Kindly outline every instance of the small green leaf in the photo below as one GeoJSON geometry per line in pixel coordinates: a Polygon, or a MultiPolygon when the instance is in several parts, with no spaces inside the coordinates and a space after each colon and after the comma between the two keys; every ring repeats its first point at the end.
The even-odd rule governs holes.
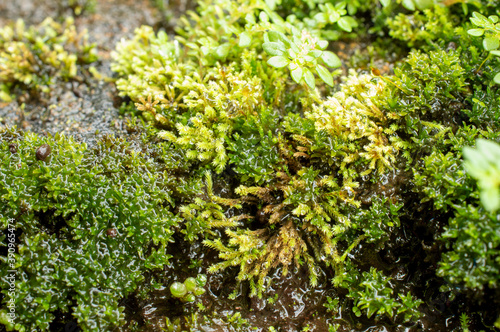
{"type": "Polygon", "coordinates": [[[496,211],[500,207],[500,203],[499,196],[500,196],[498,188],[493,186],[489,186],[491,187],[483,188],[481,189],[480,196],[481,202],[488,211],[496,211]]]}
{"type": "Polygon", "coordinates": [[[190,292],[194,291],[197,286],[196,279],[192,277],[188,277],[184,282],[184,284],[188,292],[190,292]]]}
{"type": "Polygon", "coordinates": [[[413,0],[403,0],[402,3],[403,6],[407,9],[411,11],[414,11],[416,9],[413,0]]]}
{"type": "Polygon", "coordinates": [[[304,79],[307,85],[310,89],[314,89],[315,87],[315,79],[313,74],[308,68],[304,68],[304,79]]]}
{"type": "Polygon", "coordinates": [[[499,20],[498,16],[494,15],[489,16],[488,18],[490,21],[491,22],[494,24],[496,24],[499,20]]]}
{"type": "Polygon", "coordinates": [[[276,31],[269,31],[267,34],[270,42],[282,42],[285,46],[289,44],[289,40],[288,39],[283,33],[276,31]]]}
{"type": "Polygon", "coordinates": [[[291,75],[293,80],[298,84],[299,84],[302,78],[303,72],[303,71],[302,67],[298,66],[296,66],[296,68],[292,70],[291,71],[291,75]]]}
{"type": "Polygon", "coordinates": [[[313,50],[309,52],[308,55],[313,56],[315,58],[317,58],[321,56],[323,52],[319,50],[313,50]]]}
{"type": "Polygon", "coordinates": [[[187,290],[186,286],[182,283],[178,282],[174,282],[170,287],[170,290],[173,296],[176,297],[182,297],[186,295],[187,294],[187,290]]]}
{"type": "Polygon", "coordinates": [[[222,59],[226,58],[229,53],[230,49],[230,47],[229,43],[225,43],[225,44],[218,46],[215,50],[215,54],[218,59],[222,59]]]}
{"type": "Polygon", "coordinates": [[[316,67],[316,71],[317,71],[320,78],[328,85],[332,87],[333,87],[333,78],[331,73],[324,67],[320,65],[317,65],[316,67]]]}
{"type": "Polygon", "coordinates": [[[303,56],[303,58],[305,61],[306,62],[310,63],[314,62],[315,58],[315,57],[310,55],[307,55],[303,56]]]}
{"type": "Polygon", "coordinates": [[[489,24],[489,22],[487,18],[481,14],[477,12],[473,12],[471,20],[472,23],[478,26],[484,26],[489,24]]]}
{"type": "Polygon", "coordinates": [[[198,296],[201,295],[205,293],[205,289],[200,287],[198,287],[193,291],[194,295],[198,296]]]}
{"type": "Polygon", "coordinates": [[[489,52],[491,53],[491,54],[496,56],[500,56],[500,51],[498,50],[494,50],[489,52]]]}
{"type": "Polygon", "coordinates": [[[415,3],[418,10],[423,11],[423,10],[431,8],[434,4],[435,1],[433,0],[414,0],[415,3]]]}
{"type": "Polygon", "coordinates": [[[326,49],[328,45],[328,41],[324,40],[320,40],[318,43],[318,47],[322,50],[326,49]]]}
{"type": "Polygon", "coordinates": [[[254,17],[253,13],[248,13],[247,15],[246,13],[245,19],[247,22],[253,25],[255,24],[255,15],[254,17]]]}
{"type": "Polygon", "coordinates": [[[334,68],[340,67],[341,66],[341,62],[337,55],[332,52],[328,51],[324,51],[321,57],[321,58],[325,64],[329,67],[334,68]]]}
{"type": "Polygon", "coordinates": [[[276,4],[276,0],[265,0],[266,5],[272,10],[275,10],[276,4]]]}
{"type": "Polygon", "coordinates": [[[252,39],[250,33],[246,31],[245,31],[240,34],[239,47],[240,47],[244,48],[249,46],[251,43],[252,39]]]}
{"type": "Polygon", "coordinates": [[[289,64],[289,60],[283,56],[273,56],[275,57],[271,57],[267,62],[270,66],[277,68],[282,68],[288,65],[289,64]]]}
{"type": "Polygon", "coordinates": [[[487,36],[483,41],[483,45],[486,51],[496,50],[499,46],[499,39],[495,36],[487,36]]]}
{"type": "Polygon", "coordinates": [[[262,45],[264,50],[270,55],[275,56],[280,56],[284,54],[286,50],[283,44],[279,42],[267,42],[262,45]]]}
{"type": "Polygon", "coordinates": [[[327,23],[327,15],[324,13],[319,13],[314,16],[314,20],[318,23],[327,23]]]}
{"type": "Polygon", "coordinates": [[[380,0],[380,4],[381,3],[383,7],[386,7],[390,4],[391,0],[380,0]]]}
{"type": "Polygon", "coordinates": [[[280,39],[279,32],[275,31],[269,31],[267,34],[268,37],[270,42],[279,42],[280,39]]]}
{"type": "Polygon", "coordinates": [[[484,29],[480,29],[479,28],[475,29],[470,29],[466,32],[470,35],[478,37],[478,36],[482,36],[484,33],[484,29]]]}
{"type": "Polygon", "coordinates": [[[269,16],[263,11],[261,11],[259,15],[259,18],[261,22],[265,23],[269,22],[269,16]]]}
{"type": "Polygon", "coordinates": [[[186,296],[182,298],[183,301],[188,302],[193,302],[197,299],[196,298],[194,294],[187,294],[186,296]]]}
{"type": "Polygon", "coordinates": [[[205,286],[205,285],[207,281],[207,276],[204,274],[199,274],[198,276],[197,274],[196,281],[198,286],[201,287],[205,286]]]}
{"type": "Polygon", "coordinates": [[[334,23],[338,21],[341,17],[339,13],[337,11],[333,11],[335,12],[332,12],[328,18],[329,19],[329,23],[333,24],[334,23]]]}

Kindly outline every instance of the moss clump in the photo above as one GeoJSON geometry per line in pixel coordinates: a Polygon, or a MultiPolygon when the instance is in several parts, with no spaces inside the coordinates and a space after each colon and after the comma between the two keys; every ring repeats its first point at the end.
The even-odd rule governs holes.
{"type": "MultiPolygon", "coordinates": [[[[12,266],[5,253],[1,255],[3,276],[9,275],[8,270],[16,270],[15,281],[16,295],[14,299],[16,311],[15,325],[2,321],[9,329],[14,328],[21,331],[48,330],[57,312],[70,313],[85,330],[100,331],[111,329],[124,323],[123,307],[119,305],[120,300],[135,290],[146,270],[162,268],[168,258],[165,252],[166,245],[171,240],[172,228],[178,221],[168,209],[172,203],[167,176],[158,171],[158,165],[147,155],[122,140],[104,136],[93,149],[64,136],[42,137],[14,129],[3,129],[0,133],[0,204],[2,208],[0,215],[1,230],[14,229],[17,250],[12,266]],[[51,147],[50,155],[44,160],[38,160],[35,155],[38,147],[45,144],[51,147]]],[[[3,288],[4,302],[11,298],[8,291],[3,288]]],[[[5,318],[7,309],[2,309],[0,315],[5,318]]],[[[2,234],[2,243],[7,238],[2,234]]]]}
{"type": "Polygon", "coordinates": [[[49,92],[51,86],[61,81],[82,80],[82,67],[97,60],[95,45],[88,42],[87,31],[77,32],[73,18],[68,18],[61,24],[48,17],[40,25],[27,28],[22,20],[18,20],[14,25],[8,25],[0,29],[0,99],[11,102],[13,93],[25,89],[36,95],[49,92]]]}

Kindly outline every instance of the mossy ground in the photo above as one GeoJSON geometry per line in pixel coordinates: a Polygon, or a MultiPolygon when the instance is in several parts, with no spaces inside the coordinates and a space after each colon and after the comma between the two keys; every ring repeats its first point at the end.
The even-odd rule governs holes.
{"type": "MultiPolygon", "coordinates": [[[[311,287],[307,270],[304,266],[283,277],[281,266],[271,272],[272,288],[262,299],[247,296],[252,292],[246,283],[236,283],[237,270],[231,269],[208,275],[207,292],[197,298],[197,304],[183,304],[171,297],[168,286],[175,281],[182,281],[199,273],[205,273],[210,266],[219,262],[218,253],[207,248],[200,239],[188,243],[178,231],[173,237],[175,244],[167,247],[167,253],[173,256],[161,272],[146,273],[144,283],[134,292],[121,299],[119,303],[124,307],[126,324],[116,330],[160,331],[167,327],[166,318],[175,325],[175,320],[180,317],[183,329],[229,331],[268,331],[271,326],[283,331],[327,331],[330,323],[340,324],[338,331],[437,331],[460,330],[459,314],[465,311],[471,316],[470,328],[486,328],[484,318],[491,322],[495,320],[495,311],[488,307],[488,299],[495,304],[495,290],[486,294],[482,303],[475,302],[470,294],[460,293],[455,299],[449,296],[455,291],[452,286],[446,291],[438,290],[446,282],[435,274],[445,245],[436,240],[436,234],[441,234],[454,212],[437,212],[432,202],[422,202],[421,196],[410,189],[415,175],[410,170],[400,167],[383,175],[377,183],[366,182],[359,188],[361,205],[368,206],[380,196],[389,198],[396,202],[404,202],[405,214],[400,217],[401,226],[391,233],[383,250],[370,243],[363,243],[353,249],[350,255],[362,272],[368,272],[372,266],[389,275],[398,291],[409,292],[423,300],[422,315],[415,324],[396,323],[383,319],[377,322],[364,316],[357,318],[350,308],[327,309],[329,298],[348,298],[347,289],[331,287],[330,280],[336,276],[332,268],[320,271],[317,287],[311,287]],[[233,300],[228,299],[235,288],[240,296],[233,300]],[[481,317],[476,312],[489,313],[481,317]]],[[[130,102],[129,97],[119,98],[114,84],[104,77],[113,75],[110,69],[111,52],[122,38],[131,39],[136,28],[142,25],[148,25],[172,35],[182,12],[193,7],[192,3],[181,1],[171,2],[166,12],[154,6],[154,1],[105,0],[97,2],[96,10],[74,17],[77,29],[88,29],[91,41],[96,43],[99,59],[94,65],[101,77],[89,76],[84,80],[57,84],[42,100],[23,93],[11,103],[0,104],[0,127],[11,127],[15,125],[24,130],[46,135],[60,133],[76,137],[78,141],[94,145],[103,134],[112,134],[124,138],[136,147],[141,145],[141,131],[128,122],[129,115],[119,109],[123,102],[130,102]]],[[[370,73],[370,67],[378,68],[382,74],[393,74],[393,64],[407,55],[405,45],[387,47],[386,52],[375,52],[368,47],[373,40],[348,40],[335,42],[334,49],[344,62],[343,74],[347,74],[347,66],[354,66],[362,73],[370,73]]],[[[21,17],[28,25],[39,23],[48,16],[58,17],[73,14],[67,10],[61,10],[57,0],[0,2],[0,27],[21,17]]],[[[234,177],[233,171],[225,171],[213,177],[215,196],[228,197],[238,184],[231,182],[234,177]]],[[[50,326],[49,331],[67,331],[75,326],[73,317],[67,312],[55,311],[55,319],[50,326]]],[[[427,114],[427,120],[440,120],[457,131],[457,114],[433,114],[431,109],[427,114]]],[[[422,190],[433,189],[432,174],[429,170],[429,174],[421,174],[422,190]]],[[[260,211],[254,204],[243,208],[244,213],[258,215],[260,211]]],[[[228,239],[222,230],[214,229],[215,238],[228,239]]],[[[409,88],[420,83],[405,81],[409,88]]],[[[182,174],[183,165],[175,169],[182,174]]],[[[452,144],[438,140],[440,145],[452,144]]],[[[429,155],[430,148],[421,155],[429,155]]]]}

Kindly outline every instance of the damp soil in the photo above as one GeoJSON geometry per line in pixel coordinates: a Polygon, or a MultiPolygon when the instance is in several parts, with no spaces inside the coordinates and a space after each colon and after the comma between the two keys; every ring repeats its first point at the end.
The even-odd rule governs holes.
{"type": "MultiPolygon", "coordinates": [[[[353,253],[360,262],[371,262],[392,275],[397,283],[426,301],[422,309],[424,316],[414,325],[396,325],[386,320],[375,323],[355,318],[350,310],[341,308],[336,312],[328,312],[324,305],[328,297],[344,299],[346,294],[331,288],[331,272],[323,272],[317,287],[310,288],[306,271],[294,270],[283,277],[279,269],[271,275],[272,286],[262,299],[248,296],[249,290],[245,284],[238,285],[235,281],[237,271],[230,269],[225,274],[208,274],[207,291],[196,300],[203,305],[183,304],[170,296],[168,285],[199,273],[206,273],[208,266],[217,261],[216,253],[203,246],[201,242],[187,243],[180,238],[169,249],[173,258],[161,273],[146,276],[145,285],[136,293],[122,300],[128,323],[118,330],[164,331],[167,319],[173,323],[179,317],[182,331],[190,327],[202,331],[268,331],[271,325],[279,331],[328,331],[328,323],[340,324],[339,331],[458,331],[459,321],[455,315],[457,308],[465,304],[466,299],[450,300],[437,289],[443,282],[435,277],[436,263],[440,258],[434,254],[442,250],[431,245],[440,229],[429,229],[429,224],[442,225],[448,216],[433,216],[425,214],[429,210],[405,192],[405,174],[389,174],[386,182],[366,189],[365,201],[369,201],[369,194],[376,192],[399,199],[405,195],[407,203],[415,206],[415,215],[406,216],[399,231],[383,250],[376,252],[367,246],[359,246],[353,253]],[[236,290],[239,296],[230,301],[229,295],[236,290]],[[194,312],[198,312],[196,325],[192,318],[194,312]],[[433,218],[439,218],[438,223],[428,223],[433,218]],[[238,313],[246,322],[236,319],[238,313]],[[416,265],[409,262],[422,262],[416,265]]],[[[120,106],[125,100],[120,98],[112,80],[98,80],[91,77],[85,80],[57,85],[42,99],[21,92],[13,102],[0,104],[0,126],[17,126],[25,130],[43,134],[64,133],[91,145],[100,136],[106,134],[128,137],[126,116],[120,113],[120,106]]],[[[93,65],[103,76],[112,78],[113,74],[110,69],[110,53],[120,39],[132,37],[135,28],[146,25],[172,32],[180,15],[194,5],[186,0],[177,0],[169,3],[165,11],[159,10],[152,0],[98,0],[95,10],[75,17],[75,24],[79,30],[87,29],[91,40],[96,43],[100,61],[93,65]]],[[[28,24],[39,24],[48,16],[57,20],[72,14],[72,10],[62,7],[60,0],[30,0],[16,1],[0,0],[0,27],[21,18],[28,24]]],[[[350,57],[364,47],[363,43],[339,45],[338,54],[350,57]]],[[[51,331],[68,331],[68,314],[60,313],[51,327],[51,331]]],[[[391,64],[378,62],[377,66],[383,72],[390,72],[391,64]]],[[[70,331],[77,331],[76,326],[70,325],[70,331]]]]}

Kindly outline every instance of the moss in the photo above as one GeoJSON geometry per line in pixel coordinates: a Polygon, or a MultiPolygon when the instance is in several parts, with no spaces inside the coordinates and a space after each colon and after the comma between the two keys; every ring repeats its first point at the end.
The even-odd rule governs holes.
{"type": "MultiPolygon", "coordinates": [[[[72,310],[85,330],[95,330],[122,325],[123,311],[117,302],[137,289],[145,272],[160,269],[168,260],[164,249],[173,236],[187,246],[204,243],[219,260],[202,262],[209,272],[223,274],[249,286],[248,295],[262,297],[272,291],[273,283],[294,273],[313,288],[323,283],[334,286],[337,297],[358,317],[386,324],[410,324],[433,307],[426,299],[440,288],[462,298],[453,302],[453,308],[474,307],[498,291],[498,257],[497,214],[484,208],[479,200],[485,181],[479,187],[463,166],[462,150],[480,138],[498,141],[498,88],[490,82],[497,62],[487,60],[480,41],[465,33],[471,26],[452,3],[449,7],[425,1],[341,2],[328,6],[313,1],[305,3],[201,0],[198,9],[182,19],[174,38],[145,26],[136,30],[132,39],[120,42],[112,56],[119,94],[132,100],[128,108],[143,116],[130,124],[141,136],[134,144],[105,136],[93,150],[62,136],[44,138],[14,130],[3,131],[1,199],[7,206],[3,226],[12,218],[22,225],[16,234],[23,242],[17,255],[24,278],[17,281],[24,293],[38,300],[19,304],[27,313],[21,319],[26,328],[47,328],[55,312],[72,310]],[[340,29],[353,34],[357,23],[374,24],[372,32],[388,33],[414,49],[394,65],[394,75],[382,75],[377,69],[350,71],[333,87],[333,73],[317,64],[333,63],[332,47],[321,38],[336,40],[340,29]],[[399,269],[409,269],[404,281],[396,279],[399,269]],[[28,258],[36,254],[41,260],[32,263],[28,258]],[[87,302],[101,308],[88,310],[87,302]],[[132,265],[133,273],[123,274],[132,265]]],[[[194,329],[210,318],[192,315],[184,325],[194,329]]],[[[236,314],[229,319],[242,329],[250,324],[236,314]]],[[[182,322],[168,319],[168,330],[182,330],[182,322]]],[[[494,309],[477,315],[489,325],[494,309]]],[[[187,302],[185,290],[173,288],[187,302]]]]}

